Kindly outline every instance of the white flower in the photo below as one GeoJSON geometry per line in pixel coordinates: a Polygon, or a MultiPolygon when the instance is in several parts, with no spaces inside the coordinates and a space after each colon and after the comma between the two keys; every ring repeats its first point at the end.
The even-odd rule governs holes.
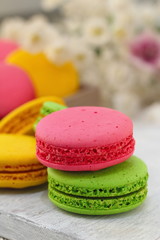
{"type": "Polygon", "coordinates": [[[159,24],[159,11],[158,6],[157,4],[153,4],[151,0],[151,3],[141,4],[139,4],[139,8],[137,11],[137,5],[132,9],[134,18],[134,28],[138,30],[139,31],[144,31],[153,30],[155,31],[159,24]],[[138,13],[140,12],[141,14],[138,13]]]}
{"type": "Polygon", "coordinates": [[[138,96],[135,94],[129,91],[123,91],[121,92],[117,92],[113,97],[112,103],[113,101],[113,108],[114,108],[126,114],[131,117],[136,117],[134,116],[138,115],[141,106],[141,102],[138,96]]]}
{"type": "Polygon", "coordinates": [[[92,18],[85,22],[84,29],[84,37],[88,43],[96,47],[101,46],[102,46],[108,42],[110,38],[109,30],[107,26],[107,20],[106,22],[105,18],[92,18]]]}
{"type": "Polygon", "coordinates": [[[102,77],[103,81],[99,84],[101,92],[103,99],[103,105],[111,107],[123,112],[132,117],[136,115],[139,110],[141,106],[141,100],[143,96],[144,95],[139,95],[135,90],[135,86],[139,85],[139,81],[137,73],[135,73],[134,68],[131,67],[128,63],[121,59],[111,58],[109,61],[109,59],[105,62],[101,59],[100,68],[102,73],[103,73],[102,77]]]}
{"type": "Polygon", "coordinates": [[[112,30],[112,37],[113,41],[114,41],[118,44],[122,44],[122,41],[125,41],[127,39],[128,35],[128,29],[124,27],[126,26],[119,24],[121,23],[116,23],[118,24],[114,24],[112,30]]]}
{"type": "Polygon", "coordinates": [[[112,47],[108,48],[110,47],[106,47],[102,49],[102,51],[101,60],[100,58],[103,67],[107,66],[106,65],[106,62],[110,62],[110,61],[114,60],[114,59],[116,55],[115,50],[113,45],[112,47]]]}
{"type": "Polygon", "coordinates": [[[21,37],[21,43],[22,47],[30,52],[35,53],[42,52],[45,47],[56,38],[57,34],[57,33],[54,29],[49,23],[41,21],[36,21],[32,23],[33,22],[29,21],[25,30],[22,36],[21,37]]]}
{"type": "Polygon", "coordinates": [[[66,18],[64,23],[64,27],[67,29],[67,33],[70,34],[74,34],[74,33],[76,34],[81,31],[82,25],[82,23],[78,20],[74,20],[71,18],[67,19],[69,18],[66,18]]]}
{"type": "Polygon", "coordinates": [[[18,43],[19,43],[20,39],[21,36],[23,31],[24,31],[25,23],[23,19],[16,17],[18,18],[8,18],[3,21],[1,25],[0,34],[1,37],[5,39],[12,40],[18,43]]]}
{"type": "Polygon", "coordinates": [[[119,60],[111,60],[110,62],[106,62],[106,65],[105,69],[103,64],[103,71],[106,84],[110,91],[115,92],[119,91],[120,90],[125,90],[132,89],[135,84],[135,82],[134,75],[135,77],[134,71],[127,63],[119,60]]]}
{"type": "Polygon", "coordinates": [[[64,1],[65,0],[41,0],[41,5],[44,10],[49,11],[55,8],[56,6],[57,8],[57,4],[58,5],[64,1]]]}
{"type": "Polygon", "coordinates": [[[156,124],[160,125],[160,102],[156,102],[151,105],[145,108],[137,118],[137,121],[140,121],[146,123],[154,124],[158,125],[156,124]]]}
{"type": "Polygon", "coordinates": [[[112,25],[111,31],[112,39],[115,43],[117,45],[122,45],[124,41],[126,43],[130,39],[132,38],[134,30],[133,28],[134,24],[133,25],[134,20],[132,18],[131,13],[125,14],[119,14],[116,16],[112,25]]]}
{"type": "Polygon", "coordinates": [[[44,46],[45,45],[47,40],[45,35],[43,31],[34,26],[35,27],[31,26],[33,27],[28,27],[24,33],[24,34],[21,39],[21,44],[23,48],[30,52],[35,53],[41,52],[43,50],[44,46]]]}
{"type": "Polygon", "coordinates": [[[68,40],[62,39],[56,39],[53,43],[48,45],[44,50],[44,52],[49,60],[52,62],[57,65],[62,65],[66,63],[71,61],[71,54],[69,46],[68,40]]]}
{"type": "Polygon", "coordinates": [[[49,24],[48,20],[46,16],[42,14],[35,14],[37,15],[33,15],[33,16],[29,18],[28,23],[31,24],[41,24],[39,25],[45,24],[43,25],[49,24]]]}
{"type": "Polygon", "coordinates": [[[82,71],[87,68],[91,66],[93,63],[94,56],[93,52],[83,40],[84,39],[76,39],[72,38],[74,39],[70,39],[69,46],[70,44],[70,49],[72,56],[72,60],[77,68],[82,71]]]}

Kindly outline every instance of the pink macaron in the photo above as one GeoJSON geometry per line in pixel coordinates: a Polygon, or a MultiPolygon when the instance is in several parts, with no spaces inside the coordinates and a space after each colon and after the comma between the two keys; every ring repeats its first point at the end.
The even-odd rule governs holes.
{"type": "Polygon", "coordinates": [[[0,40],[0,62],[5,60],[8,55],[12,52],[19,48],[18,44],[17,43],[6,40],[0,40]]]}
{"type": "Polygon", "coordinates": [[[2,118],[14,109],[23,104],[35,98],[35,91],[29,76],[21,69],[19,67],[11,65],[4,63],[0,63],[0,118],[2,118]]]}
{"type": "Polygon", "coordinates": [[[66,171],[94,171],[109,167],[120,163],[128,159],[134,152],[135,141],[133,137],[133,124],[129,117],[128,117],[122,113],[112,109],[101,107],[75,107],[62,110],[51,114],[41,120],[36,129],[37,153],[37,157],[42,164],[49,167],[66,171]]]}

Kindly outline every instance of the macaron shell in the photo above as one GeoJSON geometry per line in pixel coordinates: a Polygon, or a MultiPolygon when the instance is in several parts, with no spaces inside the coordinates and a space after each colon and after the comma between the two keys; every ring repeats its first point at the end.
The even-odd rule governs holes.
{"type": "Polygon", "coordinates": [[[35,138],[30,136],[21,135],[5,134],[0,134],[0,147],[1,145],[0,152],[0,187],[3,188],[9,187],[12,188],[21,188],[34,186],[39,185],[47,181],[47,172],[45,167],[39,163],[36,158],[35,151],[35,138]]]}
{"type": "Polygon", "coordinates": [[[123,213],[134,209],[142,204],[146,198],[147,194],[147,190],[146,188],[137,193],[133,193],[127,196],[117,198],[113,199],[99,199],[98,201],[95,199],[88,199],[76,198],[72,196],[64,196],[59,192],[60,196],[59,197],[59,202],[55,200],[53,200],[52,195],[49,191],[49,198],[55,205],[64,210],[75,213],[87,215],[110,215],[114,214],[123,213]],[[115,207],[111,208],[112,204],[115,207]],[[101,208],[99,210],[98,206],[99,207],[101,208]],[[78,207],[74,207],[74,205],[76,206],[78,207]],[[68,203],[69,205],[65,204],[68,203]],[[117,204],[117,209],[116,207],[117,204]]]}
{"type": "Polygon", "coordinates": [[[55,164],[50,162],[46,162],[46,161],[39,158],[38,159],[43,165],[48,167],[50,168],[57,169],[65,171],[76,171],[74,172],[83,171],[96,171],[113,166],[119,164],[123,162],[127,159],[133,155],[134,150],[127,155],[124,156],[126,157],[122,157],[119,159],[114,160],[106,162],[93,164],[77,165],[69,165],[55,164]]]}
{"type": "Polygon", "coordinates": [[[46,182],[47,182],[47,173],[45,168],[34,171],[18,173],[0,173],[0,188],[15,188],[19,189],[28,187],[37,186],[42,184],[46,182]]]}
{"type": "Polygon", "coordinates": [[[60,98],[53,96],[48,96],[46,97],[38,98],[31,101],[21,106],[13,111],[5,117],[0,121],[0,133],[7,133],[26,134],[33,133],[33,125],[35,121],[39,115],[39,112],[44,102],[49,101],[54,101],[61,104],[64,104],[64,101],[60,98]]]}
{"type": "Polygon", "coordinates": [[[4,134],[0,134],[0,147],[1,145],[0,152],[0,172],[16,172],[31,171],[44,168],[39,162],[36,157],[35,152],[35,146],[36,146],[34,137],[22,135],[4,134]]]}
{"type": "Polygon", "coordinates": [[[67,211],[81,214],[94,215],[107,215],[125,212],[133,209],[142,204],[145,199],[147,195],[147,189],[148,171],[145,162],[134,156],[122,163],[113,167],[94,172],[65,172],[49,168],[48,170],[49,190],[49,197],[52,202],[57,206],[67,211]]]}
{"type": "Polygon", "coordinates": [[[48,168],[49,183],[58,190],[66,193],[67,194],[84,196],[93,197],[101,196],[102,197],[107,197],[107,196],[111,197],[125,195],[131,192],[136,191],[145,186],[147,182],[148,176],[148,172],[146,164],[140,159],[135,156],[132,156],[126,161],[120,164],[94,172],[73,172],[61,171],[54,169],[48,168]],[[98,190],[101,189],[101,191],[98,190]]]}
{"type": "Polygon", "coordinates": [[[0,118],[4,117],[6,115],[13,110],[23,104],[35,98],[35,94],[33,86],[31,80],[27,74],[23,70],[16,66],[11,65],[4,63],[0,63],[0,118]]]}
{"type": "Polygon", "coordinates": [[[0,62],[5,60],[8,55],[19,48],[18,44],[17,43],[6,40],[0,40],[0,62]]]}
{"type": "Polygon", "coordinates": [[[57,112],[46,117],[38,123],[36,134],[38,138],[42,139],[48,143],[53,145],[57,147],[68,148],[84,148],[91,147],[104,146],[118,142],[133,134],[133,124],[131,120],[124,114],[119,112],[112,109],[101,107],[72,107],[61,111],[57,111],[57,112]]]}
{"type": "Polygon", "coordinates": [[[36,90],[36,93],[38,97],[51,95],[55,95],[59,97],[62,97],[67,96],[76,92],[79,87],[79,80],[77,72],[75,68],[71,63],[67,63],[62,66],[57,66],[52,63],[46,58],[44,54],[40,53],[41,54],[33,54],[26,52],[22,50],[18,50],[12,54],[7,58],[7,62],[14,64],[20,67],[26,71],[30,76],[32,80],[36,90]]]}

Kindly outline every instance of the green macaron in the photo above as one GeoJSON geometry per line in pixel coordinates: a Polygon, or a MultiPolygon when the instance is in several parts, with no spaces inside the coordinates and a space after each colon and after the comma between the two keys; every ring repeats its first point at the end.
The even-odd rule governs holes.
{"type": "Polygon", "coordinates": [[[65,106],[60,104],[59,104],[55,102],[51,102],[47,101],[49,102],[45,102],[40,110],[40,115],[36,120],[33,126],[34,130],[35,130],[37,125],[42,118],[54,112],[62,110],[68,107],[65,106]]]}
{"type": "Polygon", "coordinates": [[[125,212],[133,209],[139,206],[145,200],[147,193],[147,187],[148,173],[147,168],[144,162],[138,158],[133,156],[126,161],[117,165],[101,170],[93,172],[69,172],[52,169],[48,167],[49,191],[49,197],[52,202],[59,207],[67,211],[76,213],[80,214],[95,215],[107,215],[125,212]]]}
{"type": "Polygon", "coordinates": [[[68,107],[65,106],[54,102],[45,102],[42,107],[40,111],[40,114],[43,116],[47,116],[47,115],[57,111],[59,111],[68,107]]]}

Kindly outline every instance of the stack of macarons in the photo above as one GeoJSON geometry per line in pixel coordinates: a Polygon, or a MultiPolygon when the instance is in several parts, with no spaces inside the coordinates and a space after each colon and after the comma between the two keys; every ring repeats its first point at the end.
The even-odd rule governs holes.
{"type": "Polygon", "coordinates": [[[125,115],[115,110],[101,107],[76,107],[64,109],[51,114],[43,118],[37,125],[36,130],[37,157],[42,164],[48,167],[49,197],[54,204],[63,209],[75,213],[93,215],[105,215],[125,212],[133,209],[140,205],[145,200],[147,193],[147,185],[148,173],[147,168],[144,162],[135,156],[133,156],[135,141],[133,137],[133,125],[131,120],[125,115]]]}

